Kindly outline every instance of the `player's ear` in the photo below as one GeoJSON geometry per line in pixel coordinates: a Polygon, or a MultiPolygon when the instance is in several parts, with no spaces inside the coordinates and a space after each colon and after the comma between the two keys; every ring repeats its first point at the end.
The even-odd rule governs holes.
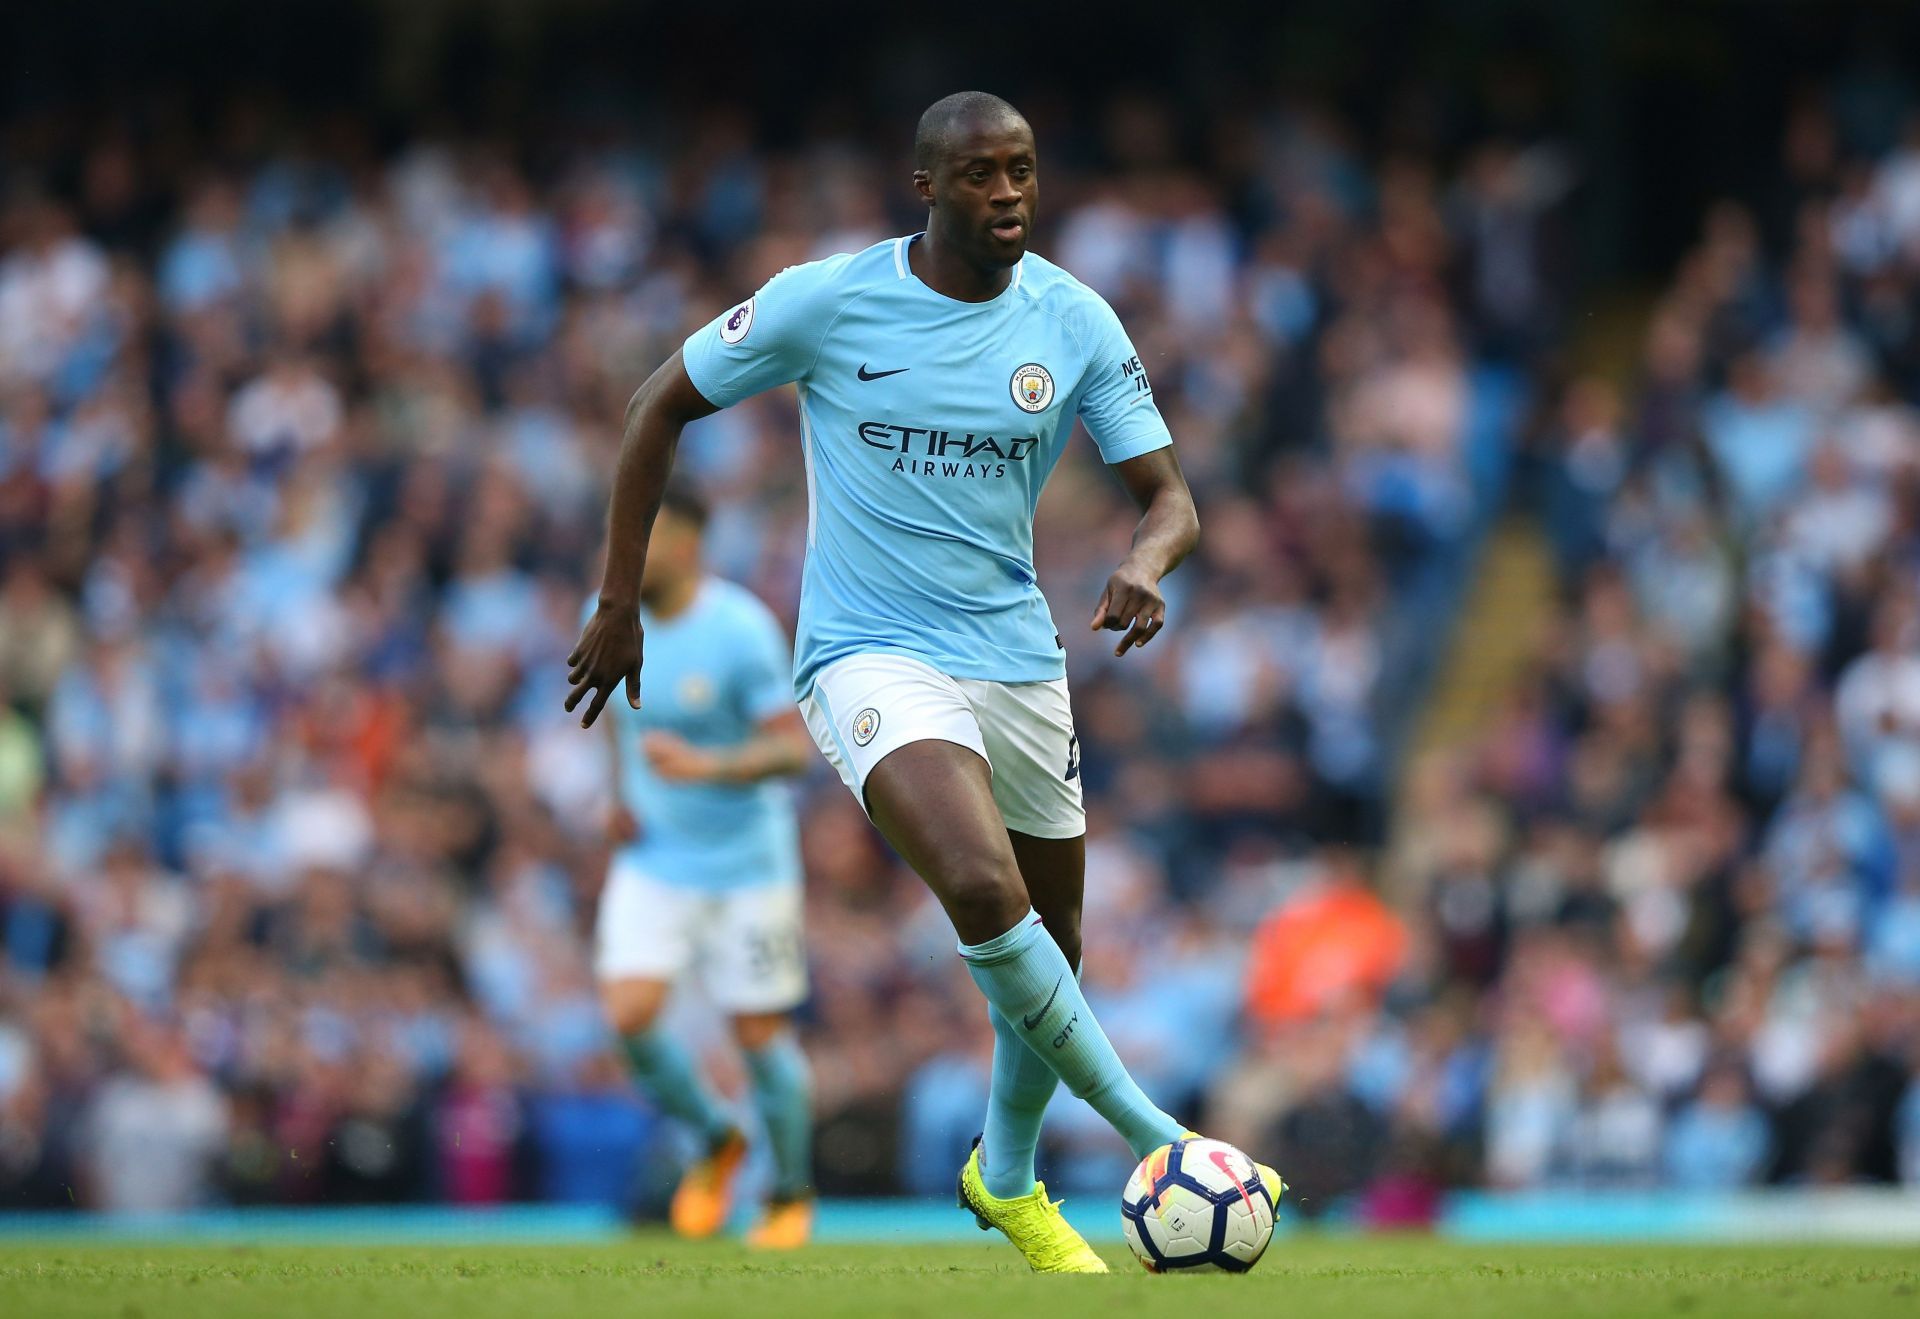
{"type": "Polygon", "coordinates": [[[931,172],[925,169],[916,169],[912,176],[914,187],[925,203],[932,207],[934,201],[933,182],[931,172]]]}

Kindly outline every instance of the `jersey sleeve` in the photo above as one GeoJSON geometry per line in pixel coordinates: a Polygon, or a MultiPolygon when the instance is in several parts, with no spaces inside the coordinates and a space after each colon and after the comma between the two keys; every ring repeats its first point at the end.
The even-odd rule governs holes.
{"type": "Polygon", "coordinates": [[[1115,464],[1172,444],[1172,436],[1156,405],[1147,374],[1116,313],[1096,296],[1077,326],[1089,358],[1077,411],[1107,464],[1115,464]]]}
{"type": "Polygon", "coordinates": [[[736,697],[745,716],[756,724],[795,707],[791,649],[783,629],[771,612],[755,601],[742,615],[735,660],[734,681],[736,697]]]}
{"type": "Polygon", "coordinates": [[[683,345],[683,363],[693,385],[707,401],[722,409],[753,395],[804,377],[817,356],[822,338],[838,309],[837,276],[843,263],[840,258],[792,267],[773,277],[746,301],[733,305],[688,338],[683,345]]]}

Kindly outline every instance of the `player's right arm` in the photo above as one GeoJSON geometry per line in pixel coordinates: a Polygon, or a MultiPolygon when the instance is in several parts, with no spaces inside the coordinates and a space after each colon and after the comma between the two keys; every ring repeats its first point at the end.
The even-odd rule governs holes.
{"type": "Polygon", "coordinates": [[[643,640],[638,615],[639,588],[650,531],[659,507],[681,431],[686,424],[764,390],[802,378],[810,370],[841,293],[836,279],[846,259],[835,258],[782,271],[745,302],[732,307],[697,332],[639,388],[629,404],[611,500],[608,552],[598,606],[568,660],[570,691],[564,708],[570,712],[592,691],[581,725],[591,727],[613,690],[624,682],[629,705],[639,708],[643,640]]]}
{"type": "Polygon", "coordinates": [[[681,349],[652,374],[629,401],[611,497],[606,564],[596,609],[568,660],[570,691],[564,707],[570,713],[589,691],[594,693],[581,722],[583,727],[591,727],[614,688],[624,682],[629,705],[639,708],[642,635],[639,619],[639,588],[651,527],[658,511],[683,426],[718,409],[697,390],[686,370],[681,349]]]}

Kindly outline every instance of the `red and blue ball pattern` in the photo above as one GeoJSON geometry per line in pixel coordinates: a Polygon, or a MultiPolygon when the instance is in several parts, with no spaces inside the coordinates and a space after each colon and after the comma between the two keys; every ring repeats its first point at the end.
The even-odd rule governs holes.
{"type": "Polygon", "coordinates": [[[1243,1152],[1223,1142],[1188,1137],[1151,1152],[1136,1168],[1121,1198],[1123,1230],[1130,1247],[1149,1271],[1247,1271],[1262,1257],[1273,1235],[1277,1188],[1269,1188],[1256,1165],[1243,1152]]]}

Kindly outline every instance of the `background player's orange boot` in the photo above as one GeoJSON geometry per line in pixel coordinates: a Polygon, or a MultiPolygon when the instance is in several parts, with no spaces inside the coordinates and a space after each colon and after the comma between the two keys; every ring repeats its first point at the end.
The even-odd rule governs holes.
{"type": "Polygon", "coordinates": [[[670,1206],[669,1220],[674,1232],[689,1238],[712,1237],[724,1227],[731,1204],[733,1182],[746,1153],[745,1138],[737,1131],[728,1135],[703,1159],[688,1167],[675,1193],[670,1206]]]}
{"type": "Polygon", "coordinates": [[[748,1233],[747,1242],[749,1246],[760,1249],[789,1250],[805,1246],[810,1241],[814,1218],[814,1202],[811,1197],[769,1204],[765,1218],[748,1233]]]}

